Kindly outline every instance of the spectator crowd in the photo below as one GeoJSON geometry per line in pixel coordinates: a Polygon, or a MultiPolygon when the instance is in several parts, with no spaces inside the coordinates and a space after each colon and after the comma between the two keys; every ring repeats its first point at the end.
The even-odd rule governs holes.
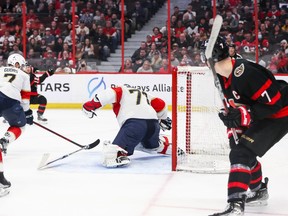
{"type": "MultiPolygon", "coordinates": [[[[246,58],[252,61],[256,61],[255,55],[256,47],[258,48],[258,62],[269,69],[274,73],[288,73],[288,3],[285,1],[276,1],[262,0],[258,5],[258,35],[256,35],[255,26],[255,18],[254,1],[227,0],[225,1],[217,1],[217,13],[223,17],[223,24],[220,33],[225,39],[229,47],[233,48],[234,56],[246,58]]],[[[170,23],[171,41],[168,42],[167,31],[167,24],[162,26],[157,26],[151,29],[151,34],[147,35],[146,41],[142,41],[139,47],[130,58],[132,59],[126,59],[122,71],[127,72],[167,72],[169,57],[172,67],[179,66],[202,66],[206,65],[201,61],[201,45],[209,38],[213,23],[213,14],[210,2],[197,0],[192,0],[185,8],[173,7],[170,19],[170,23]],[[170,42],[171,50],[171,55],[168,57],[167,46],[170,42]],[[150,69],[143,69],[143,63],[151,65],[145,67],[150,69]]]]}
{"type": "MultiPolygon", "coordinates": [[[[121,29],[124,28],[124,41],[131,37],[136,31],[140,31],[149,20],[165,2],[165,0],[139,0],[133,1],[125,0],[125,26],[121,26],[121,1],[113,0],[81,0],[75,1],[76,6],[75,17],[72,17],[72,1],[60,0],[26,0],[26,23],[24,29],[22,23],[22,1],[12,0],[3,0],[0,4],[0,65],[5,63],[10,53],[19,53],[23,55],[23,30],[26,34],[26,57],[29,63],[43,71],[53,67],[57,73],[76,73],[80,71],[97,71],[97,66],[118,49],[121,44],[121,29]],[[76,52],[74,56],[71,50],[75,47],[76,52]],[[75,27],[71,22],[75,19],[75,27]],[[75,39],[76,44],[72,44],[75,39]]],[[[130,58],[125,59],[124,64],[118,72],[139,73],[143,72],[154,73],[167,73],[170,61],[172,67],[180,65],[185,66],[202,66],[206,65],[201,61],[201,44],[208,39],[213,23],[213,10],[210,1],[191,0],[185,8],[179,8],[174,2],[171,12],[170,20],[163,20],[163,26],[155,26],[142,42],[130,58]],[[170,25],[171,38],[168,42],[168,21],[170,25]],[[172,49],[168,57],[168,43],[172,49]]],[[[269,0],[260,0],[257,7],[258,25],[258,31],[255,31],[255,17],[254,1],[248,0],[226,0],[217,2],[217,13],[223,17],[223,25],[220,32],[229,46],[234,48],[236,53],[255,62],[255,51],[257,46],[259,53],[259,63],[270,69],[274,73],[288,73],[288,3],[284,0],[273,1],[269,0]]]]}
{"type": "MultiPolygon", "coordinates": [[[[26,43],[26,56],[29,63],[43,71],[53,67],[57,73],[75,73],[79,71],[84,71],[95,70],[87,63],[93,63],[92,66],[107,60],[111,53],[115,53],[121,43],[121,10],[120,1],[114,0],[84,0],[75,1],[75,17],[72,17],[73,12],[72,1],[62,0],[29,0],[25,1],[26,9],[26,19],[25,28],[23,25],[22,1],[12,0],[3,0],[0,4],[0,65],[4,64],[11,53],[19,53],[23,55],[23,44],[26,43]],[[73,57],[72,51],[75,46],[77,51],[73,57]],[[23,30],[26,34],[26,41],[23,41],[23,30]],[[73,20],[75,20],[75,35],[73,31],[73,20]],[[72,44],[75,39],[76,44],[72,44]]],[[[126,6],[125,15],[125,41],[137,30],[141,30],[144,25],[164,2],[163,0],[157,1],[147,1],[140,6],[133,1],[129,0],[125,2],[126,6]]]]}

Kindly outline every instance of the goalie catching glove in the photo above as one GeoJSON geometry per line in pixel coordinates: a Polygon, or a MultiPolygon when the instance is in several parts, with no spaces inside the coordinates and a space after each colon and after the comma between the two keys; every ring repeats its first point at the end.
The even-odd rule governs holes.
{"type": "Polygon", "coordinates": [[[168,117],[165,119],[160,119],[160,123],[159,121],[160,126],[163,131],[167,130],[171,130],[172,126],[171,127],[172,123],[172,120],[168,117]]]}
{"type": "Polygon", "coordinates": [[[89,118],[94,118],[92,117],[97,116],[95,110],[101,107],[102,106],[98,98],[97,97],[96,95],[95,98],[90,101],[87,102],[83,104],[82,110],[85,115],[89,118]]]}
{"type": "Polygon", "coordinates": [[[220,118],[223,122],[226,127],[229,128],[236,128],[242,126],[247,127],[250,125],[251,121],[251,115],[250,113],[245,106],[239,106],[241,107],[233,108],[229,108],[227,113],[226,114],[224,110],[222,111],[218,114],[220,118]]]}

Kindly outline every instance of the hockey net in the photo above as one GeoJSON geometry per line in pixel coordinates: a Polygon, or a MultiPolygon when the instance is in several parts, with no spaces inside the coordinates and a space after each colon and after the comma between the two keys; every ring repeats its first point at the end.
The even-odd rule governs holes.
{"type": "Polygon", "coordinates": [[[177,171],[187,171],[201,173],[227,173],[229,169],[229,145],[225,127],[218,116],[218,112],[223,106],[218,91],[214,85],[212,72],[207,67],[179,67],[173,70],[173,84],[172,111],[173,123],[172,140],[173,144],[172,159],[172,170],[177,171]]]}

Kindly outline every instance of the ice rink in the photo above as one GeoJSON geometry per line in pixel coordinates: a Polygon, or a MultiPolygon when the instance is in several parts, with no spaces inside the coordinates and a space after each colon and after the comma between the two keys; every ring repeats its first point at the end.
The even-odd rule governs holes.
{"type": "MultiPolygon", "coordinates": [[[[16,141],[8,147],[8,152],[4,159],[5,176],[12,183],[10,195],[0,198],[0,216],[102,216],[205,216],[224,209],[226,205],[226,192],[227,174],[198,174],[178,172],[171,172],[171,160],[170,156],[152,155],[141,152],[135,152],[128,167],[113,169],[107,169],[101,166],[101,145],[89,150],[84,150],[58,162],[46,169],[39,171],[37,168],[44,153],[50,153],[49,161],[79,149],[77,146],[37,126],[27,126],[25,133],[16,141]]],[[[118,124],[111,110],[98,111],[98,116],[93,119],[87,119],[80,110],[66,110],[48,109],[45,114],[50,122],[45,126],[70,139],[82,145],[90,144],[99,138],[101,142],[105,140],[113,140],[118,130],[118,124]]],[[[288,215],[288,190],[287,186],[288,174],[288,138],[278,144],[266,155],[261,160],[263,167],[263,175],[269,177],[270,181],[268,185],[270,196],[269,205],[265,207],[246,208],[246,215],[253,216],[259,215],[274,216],[281,216],[288,215]]],[[[8,126],[1,121],[1,137],[8,126]]]]}

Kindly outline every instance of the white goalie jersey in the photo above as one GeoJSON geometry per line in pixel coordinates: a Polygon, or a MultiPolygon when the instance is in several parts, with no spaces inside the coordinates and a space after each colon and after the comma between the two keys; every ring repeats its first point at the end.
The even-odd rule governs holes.
{"type": "Polygon", "coordinates": [[[167,107],[164,101],[160,98],[154,97],[147,93],[134,88],[130,88],[125,86],[115,88],[107,89],[101,92],[96,96],[101,104],[103,106],[107,104],[113,104],[113,110],[117,118],[118,122],[120,126],[124,124],[124,122],[128,119],[134,118],[139,119],[165,119],[167,116],[167,107]]]}
{"type": "Polygon", "coordinates": [[[13,99],[20,101],[21,104],[25,112],[29,109],[30,92],[31,90],[30,83],[30,76],[21,70],[13,67],[6,66],[8,67],[0,67],[0,92],[13,99]]]}

